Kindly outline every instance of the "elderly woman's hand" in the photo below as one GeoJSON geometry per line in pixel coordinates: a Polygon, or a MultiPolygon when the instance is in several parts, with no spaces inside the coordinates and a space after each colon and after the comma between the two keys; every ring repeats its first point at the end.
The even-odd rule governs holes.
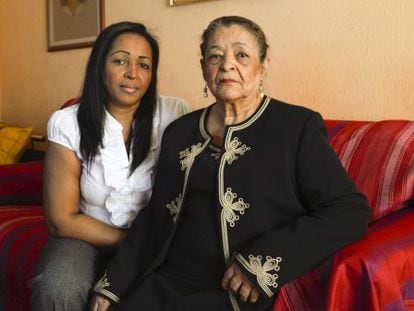
{"type": "Polygon", "coordinates": [[[93,297],[90,306],[90,311],[108,311],[112,309],[111,306],[112,308],[110,301],[104,297],[98,296],[97,295],[93,297]]]}
{"type": "Polygon", "coordinates": [[[224,274],[221,285],[224,290],[231,290],[235,294],[240,296],[241,300],[245,302],[248,300],[253,303],[257,301],[260,295],[260,293],[256,286],[249,280],[246,274],[245,274],[237,263],[232,263],[228,268],[224,274]]]}

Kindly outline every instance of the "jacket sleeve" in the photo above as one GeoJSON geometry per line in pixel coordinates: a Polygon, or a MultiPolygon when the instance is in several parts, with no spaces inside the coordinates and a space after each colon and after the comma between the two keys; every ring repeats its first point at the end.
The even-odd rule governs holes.
{"type": "Polygon", "coordinates": [[[257,237],[233,257],[247,273],[249,277],[266,296],[272,297],[277,290],[287,282],[308,272],[340,248],[362,237],[366,231],[370,215],[370,210],[363,195],[357,191],[355,186],[348,176],[339,160],[326,139],[326,130],[321,116],[313,111],[304,124],[298,148],[296,163],[296,182],[298,196],[306,212],[285,227],[265,232],[257,237]]]}

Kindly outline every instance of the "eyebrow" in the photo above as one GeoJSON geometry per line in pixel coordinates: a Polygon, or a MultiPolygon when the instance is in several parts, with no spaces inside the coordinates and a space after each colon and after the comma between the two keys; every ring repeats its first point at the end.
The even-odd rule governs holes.
{"type": "MultiPolygon", "coordinates": [[[[131,55],[131,53],[127,51],[123,50],[117,50],[115,51],[109,54],[111,55],[108,56],[111,56],[118,53],[123,53],[129,55],[131,55]]],[[[149,56],[142,55],[142,56],[137,57],[140,59],[146,59],[151,60],[149,56]]]]}

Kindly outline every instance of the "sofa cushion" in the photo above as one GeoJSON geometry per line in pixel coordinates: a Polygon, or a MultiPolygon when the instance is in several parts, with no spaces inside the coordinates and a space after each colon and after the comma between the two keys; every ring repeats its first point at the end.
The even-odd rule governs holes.
{"type": "Polygon", "coordinates": [[[30,141],[31,136],[33,129],[32,127],[25,128],[9,127],[5,127],[0,129],[0,164],[7,164],[14,163],[18,162],[21,157],[26,149],[30,141]]]}
{"type": "Polygon", "coordinates": [[[356,184],[358,189],[365,194],[372,209],[372,221],[375,221],[395,211],[410,205],[414,206],[414,121],[392,120],[374,122],[356,121],[332,121],[326,121],[329,141],[350,176],[356,184]]]}
{"type": "Polygon", "coordinates": [[[0,165],[0,205],[33,205],[42,204],[42,194],[43,172],[43,161],[35,161],[31,162],[5,165],[0,165]]]}

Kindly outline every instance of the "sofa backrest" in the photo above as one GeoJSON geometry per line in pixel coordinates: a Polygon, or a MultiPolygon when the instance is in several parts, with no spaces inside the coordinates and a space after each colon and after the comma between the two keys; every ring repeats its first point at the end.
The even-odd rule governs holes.
{"type": "Polygon", "coordinates": [[[354,181],[358,189],[365,194],[372,210],[372,221],[377,220],[395,211],[408,206],[414,206],[414,121],[398,120],[390,120],[373,122],[363,121],[352,121],[326,120],[325,123],[327,128],[329,141],[350,176],[354,181]]]}

